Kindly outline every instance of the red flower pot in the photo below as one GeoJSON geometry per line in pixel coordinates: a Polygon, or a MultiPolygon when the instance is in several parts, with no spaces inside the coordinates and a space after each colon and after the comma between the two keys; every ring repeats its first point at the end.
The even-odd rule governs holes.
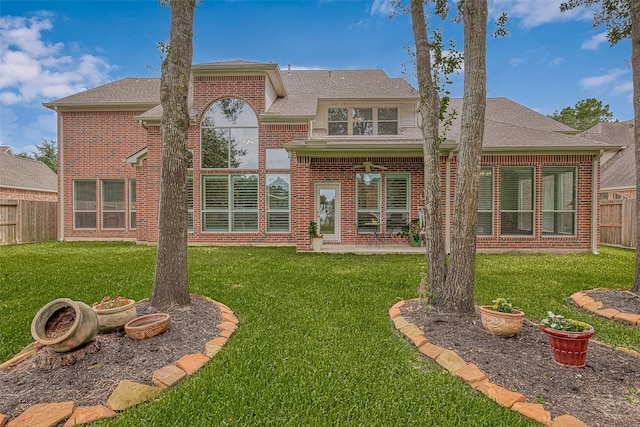
{"type": "Polygon", "coordinates": [[[594,335],[594,328],[589,324],[588,330],[581,332],[573,332],[561,331],[540,326],[540,329],[547,334],[551,348],[553,358],[555,362],[562,365],[583,368],[585,364],[589,339],[594,335]]]}

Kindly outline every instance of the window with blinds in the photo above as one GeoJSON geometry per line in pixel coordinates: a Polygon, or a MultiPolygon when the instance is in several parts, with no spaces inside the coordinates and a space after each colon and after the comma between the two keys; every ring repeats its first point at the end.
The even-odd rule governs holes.
{"type": "Polygon", "coordinates": [[[409,224],[410,206],[410,178],[409,174],[385,174],[385,204],[386,208],[385,229],[386,233],[397,233],[402,231],[403,227],[409,224]]]}
{"type": "Polygon", "coordinates": [[[245,175],[207,175],[202,178],[202,231],[226,232],[230,231],[243,232],[253,232],[258,231],[258,176],[253,174],[245,175]]]}
{"type": "Polygon", "coordinates": [[[356,227],[358,233],[372,233],[380,231],[380,188],[381,174],[377,173],[358,173],[356,176],[356,227]]]}
{"type": "Polygon", "coordinates": [[[266,177],[266,203],[267,213],[266,222],[267,232],[289,232],[290,228],[290,178],[289,174],[268,174],[266,177]]]}
{"type": "Polygon", "coordinates": [[[477,235],[482,236],[489,236],[493,235],[493,219],[494,191],[493,168],[489,167],[482,167],[480,173],[479,182],[478,203],[477,226],[477,235]]]}
{"type": "Polygon", "coordinates": [[[96,205],[96,181],[92,180],[93,181],[74,181],[74,228],[79,229],[96,229],[96,205]]]}
{"type": "Polygon", "coordinates": [[[130,229],[136,229],[137,225],[137,217],[136,202],[137,196],[136,191],[136,180],[129,180],[129,207],[130,225],[130,229]]]}
{"type": "Polygon", "coordinates": [[[106,180],[102,182],[102,229],[125,229],[125,207],[124,180],[106,180]]]}
{"type": "Polygon", "coordinates": [[[502,167],[501,172],[501,235],[533,235],[534,201],[534,167],[502,167]]]}
{"type": "Polygon", "coordinates": [[[576,227],[576,167],[543,167],[542,172],[542,233],[546,235],[574,235],[576,227]]]}
{"type": "Polygon", "coordinates": [[[187,232],[194,232],[194,198],[193,179],[193,175],[187,175],[186,179],[187,201],[187,232]]]}

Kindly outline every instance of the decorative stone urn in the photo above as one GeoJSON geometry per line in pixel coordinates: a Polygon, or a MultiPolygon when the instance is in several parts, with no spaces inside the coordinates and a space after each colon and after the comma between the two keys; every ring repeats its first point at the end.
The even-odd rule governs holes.
{"type": "Polygon", "coordinates": [[[587,325],[586,331],[578,332],[562,331],[545,327],[540,324],[540,329],[547,334],[552,352],[553,360],[560,365],[582,368],[585,366],[589,340],[593,336],[595,331],[592,325],[587,325]]]}
{"type": "Polygon", "coordinates": [[[487,305],[479,307],[482,323],[486,330],[492,334],[501,337],[510,337],[518,333],[522,329],[524,316],[524,312],[514,309],[512,313],[506,313],[493,310],[491,305],[487,305]]]}
{"type": "Polygon", "coordinates": [[[110,332],[123,328],[126,323],[136,318],[137,314],[136,304],[134,300],[128,299],[129,303],[123,306],[106,309],[99,309],[93,306],[93,310],[97,316],[98,322],[98,332],[110,332]]]}
{"type": "Polygon", "coordinates": [[[164,332],[168,329],[170,322],[170,315],[165,313],[155,313],[142,316],[129,321],[125,326],[125,332],[128,337],[139,340],[149,338],[160,334],[164,332]]]}
{"type": "Polygon", "coordinates": [[[311,242],[312,250],[315,251],[319,251],[322,249],[323,241],[323,237],[314,237],[311,242]]]}
{"type": "Polygon", "coordinates": [[[40,309],[32,321],[31,334],[36,341],[59,353],[69,352],[87,343],[96,335],[98,327],[97,317],[92,309],[86,303],[65,298],[60,298],[50,302],[40,309]]]}

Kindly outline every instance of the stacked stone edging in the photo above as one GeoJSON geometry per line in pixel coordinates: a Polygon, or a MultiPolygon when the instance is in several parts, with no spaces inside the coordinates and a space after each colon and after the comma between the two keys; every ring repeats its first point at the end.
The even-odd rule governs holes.
{"type": "Polygon", "coordinates": [[[472,388],[481,392],[499,404],[519,413],[524,416],[551,427],[589,427],[584,422],[570,415],[564,415],[552,418],[550,412],[546,411],[541,404],[526,402],[525,396],[519,393],[511,391],[490,382],[486,375],[474,364],[467,364],[457,353],[452,350],[445,349],[429,342],[422,331],[414,324],[408,322],[401,314],[400,308],[408,301],[402,300],[392,306],[388,311],[395,328],[411,340],[421,353],[430,358],[453,374],[468,383],[472,388]]]}
{"type": "MultiPolygon", "coordinates": [[[[596,315],[612,320],[616,320],[631,324],[632,325],[640,325],[640,313],[627,313],[611,307],[605,308],[602,302],[595,300],[582,290],[581,292],[577,292],[571,295],[571,299],[575,305],[596,315]]],[[[593,290],[606,290],[606,288],[599,288],[593,290]]]]}
{"type": "MultiPolygon", "coordinates": [[[[163,367],[155,371],[152,377],[152,381],[156,386],[150,386],[126,380],[122,380],[110,396],[106,404],[88,407],[76,407],[73,401],[33,405],[7,424],[8,417],[0,412],[0,427],[23,427],[35,425],[42,426],[54,426],[66,420],[65,427],[90,423],[98,420],[115,416],[117,412],[151,399],[158,397],[164,389],[172,387],[184,378],[191,375],[202,367],[221,350],[236,329],[239,322],[237,318],[229,307],[208,297],[193,294],[190,296],[216,304],[220,310],[222,318],[222,322],[214,327],[220,330],[220,335],[206,343],[203,353],[186,354],[173,364],[163,367]]],[[[0,370],[15,365],[32,356],[42,346],[36,342],[32,342],[13,358],[0,365],[0,370]]],[[[145,299],[136,303],[149,301],[145,299]]]]}

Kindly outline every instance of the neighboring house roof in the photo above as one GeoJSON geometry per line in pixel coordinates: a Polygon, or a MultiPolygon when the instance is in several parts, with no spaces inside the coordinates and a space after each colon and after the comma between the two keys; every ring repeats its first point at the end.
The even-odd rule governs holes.
{"type": "Polygon", "coordinates": [[[0,144],[0,153],[3,153],[12,155],[14,154],[11,148],[12,147],[6,146],[1,146],[0,144]]]}
{"type": "Polygon", "coordinates": [[[0,152],[0,187],[6,188],[50,192],[57,192],[57,175],[47,166],[41,162],[0,152]]]}
{"type": "Polygon", "coordinates": [[[586,131],[580,134],[582,137],[614,144],[623,147],[614,155],[603,164],[601,168],[601,182],[600,191],[606,191],[636,188],[636,179],[634,125],[634,119],[623,122],[614,122],[600,123],[586,131]]]}

